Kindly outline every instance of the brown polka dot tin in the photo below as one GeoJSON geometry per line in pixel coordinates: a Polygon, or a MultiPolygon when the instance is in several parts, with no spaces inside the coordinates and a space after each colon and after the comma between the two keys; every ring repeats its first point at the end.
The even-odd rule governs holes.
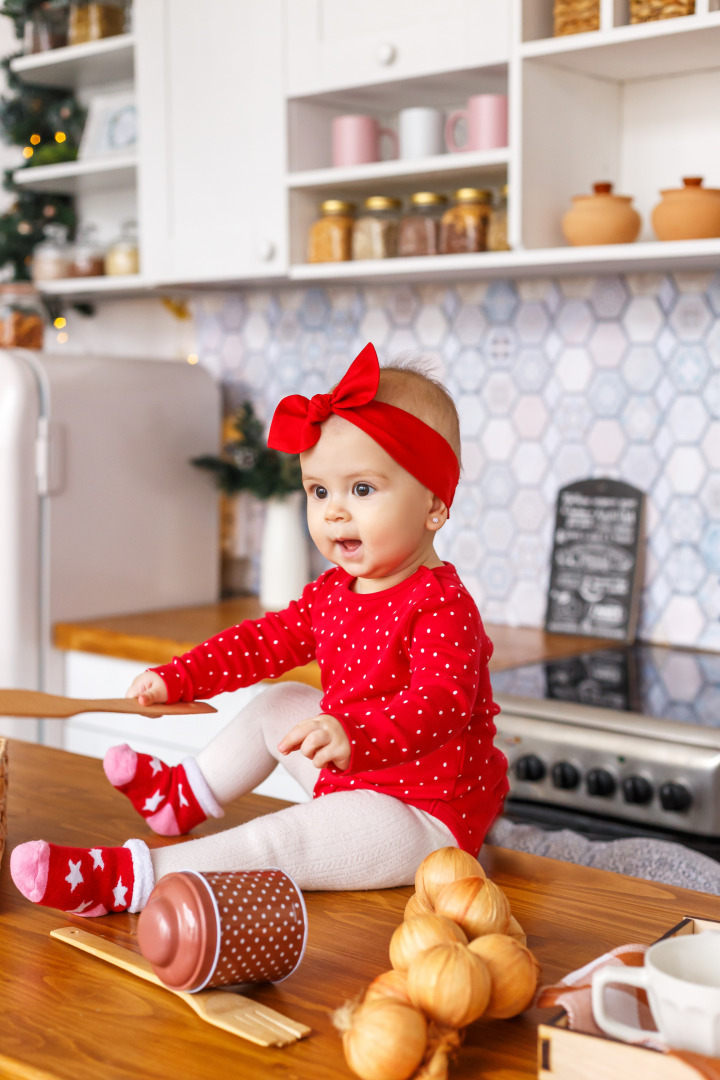
{"type": "Polygon", "coordinates": [[[293,880],[279,868],[261,870],[205,873],[189,871],[168,874],[158,882],[138,920],[138,940],[141,951],[163,983],[171,989],[193,992],[216,986],[280,981],[288,977],[302,961],[307,939],[307,917],[302,893],[293,880]]]}

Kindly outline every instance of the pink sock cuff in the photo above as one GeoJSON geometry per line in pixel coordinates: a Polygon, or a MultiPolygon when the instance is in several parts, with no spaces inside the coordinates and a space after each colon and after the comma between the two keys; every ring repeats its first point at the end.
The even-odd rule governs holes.
{"type": "Polygon", "coordinates": [[[217,801],[199,767],[195,758],[188,757],[181,762],[194,796],[207,817],[220,818],[224,816],[224,809],[217,801]]]}
{"type": "Polygon", "coordinates": [[[137,913],[145,907],[155,884],[155,876],[149,848],[141,839],[130,839],[123,846],[131,851],[134,880],[132,897],[127,910],[132,913],[137,913]]]}

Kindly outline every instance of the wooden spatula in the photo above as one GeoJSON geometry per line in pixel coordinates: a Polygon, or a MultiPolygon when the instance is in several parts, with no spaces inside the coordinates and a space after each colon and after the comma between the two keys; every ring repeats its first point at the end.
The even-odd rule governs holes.
{"type": "MultiPolygon", "coordinates": [[[[219,989],[195,992],[171,991],[187,1002],[204,1021],[263,1046],[286,1046],[310,1034],[311,1028],[290,1019],[274,1010],[240,994],[219,989]]],[[[159,986],[165,986],[144,957],[114,943],[76,927],[64,927],[51,930],[51,936],[107,961],[159,986]]]]}
{"type": "Polygon", "coordinates": [[[17,689],[0,689],[0,715],[19,717],[41,717],[64,718],[85,712],[110,712],[136,714],[148,717],[158,717],[167,715],[216,713],[216,709],[207,703],[198,701],[148,706],[141,706],[136,699],[75,699],[31,690],[17,689]]]}

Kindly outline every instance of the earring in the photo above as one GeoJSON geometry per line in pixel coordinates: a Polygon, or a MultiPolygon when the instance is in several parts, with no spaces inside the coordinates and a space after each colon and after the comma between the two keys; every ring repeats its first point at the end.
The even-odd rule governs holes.
{"type": "Polygon", "coordinates": [[[432,519],[433,523],[437,523],[439,522],[439,518],[437,517],[433,517],[432,519]]]}

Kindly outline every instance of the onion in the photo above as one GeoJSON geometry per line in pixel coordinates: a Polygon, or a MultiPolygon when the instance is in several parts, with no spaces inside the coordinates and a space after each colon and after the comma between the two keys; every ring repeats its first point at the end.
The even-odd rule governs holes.
{"type": "Polygon", "coordinates": [[[489,1002],[484,1015],[491,1019],[503,1019],[515,1016],[527,1009],[533,1000],[540,972],[540,966],[531,951],[515,939],[503,934],[489,934],[473,940],[467,948],[483,960],[490,974],[492,986],[489,1002]]]}
{"type": "Polygon", "coordinates": [[[482,960],[466,946],[456,943],[437,945],[417,955],[408,969],[408,989],[412,1003],[438,1024],[456,1028],[463,1027],[482,1016],[490,998],[491,988],[490,974],[482,960]]]}
{"type": "Polygon", "coordinates": [[[460,925],[469,939],[490,933],[505,933],[511,916],[509,903],[503,891],[490,880],[484,877],[466,877],[446,884],[439,892],[435,905],[436,913],[445,915],[460,925]]]}
{"type": "Polygon", "coordinates": [[[403,971],[408,969],[411,962],[417,954],[435,945],[453,942],[467,943],[467,937],[459,925],[450,919],[434,913],[425,913],[406,920],[397,927],[392,936],[389,947],[390,961],[394,969],[403,971]]]}
{"type": "Polygon", "coordinates": [[[407,990],[407,977],[406,972],[392,969],[377,976],[369,985],[365,993],[364,1001],[368,1001],[381,998],[396,998],[409,1004],[410,1000],[407,990]]]}
{"type": "Polygon", "coordinates": [[[427,1027],[425,1017],[414,1006],[392,998],[382,998],[362,1003],[356,1008],[337,1010],[333,1018],[336,1027],[341,1030],[344,1053],[349,1068],[364,1080],[407,1080],[415,1071],[423,1059],[427,1043],[427,1027]]]}
{"type": "Polygon", "coordinates": [[[404,910],[404,917],[405,919],[426,913],[431,913],[433,909],[419,898],[417,893],[413,893],[408,900],[404,910]]]}
{"type": "Polygon", "coordinates": [[[443,885],[462,877],[473,876],[485,877],[482,866],[472,855],[456,847],[444,847],[433,852],[425,858],[416,871],[415,882],[416,893],[420,902],[433,909],[438,894],[443,885]]]}
{"type": "Polygon", "coordinates": [[[527,937],[522,927],[516,918],[512,914],[505,932],[509,936],[515,939],[524,945],[527,945],[527,937]]]}

